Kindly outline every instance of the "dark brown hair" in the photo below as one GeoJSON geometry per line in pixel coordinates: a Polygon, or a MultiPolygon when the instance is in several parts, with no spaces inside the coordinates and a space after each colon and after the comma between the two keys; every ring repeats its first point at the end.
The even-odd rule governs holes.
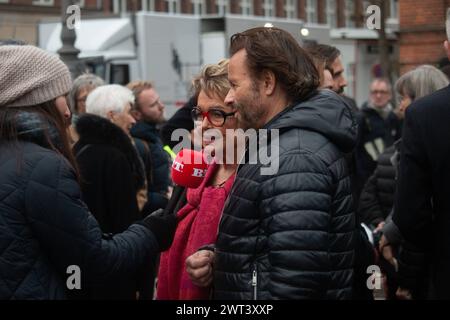
{"type": "Polygon", "coordinates": [[[230,57],[242,49],[245,49],[247,56],[247,64],[252,74],[255,78],[259,78],[261,74],[264,70],[271,70],[275,75],[277,80],[285,90],[291,102],[305,99],[311,93],[316,90],[320,83],[319,73],[312,60],[306,52],[290,34],[282,29],[274,28],[259,27],[247,30],[241,33],[234,34],[231,38],[230,57]]]}
{"type": "Polygon", "coordinates": [[[58,139],[59,143],[55,143],[52,139],[47,129],[43,128],[46,147],[47,147],[66,158],[75,171],[78,180],[79,178],[79,171],[74,157],[70,147],[66,125],[66,122],[63,116],[59,111],[55,103],[55,99],[35,106],[19,107],[4,107],[0,108],[0,143],[16,144],[19,139],[17,118],[20,113],[25,112],[36,113],[40,115],[52,126],[57,129],[58,139]]]}
{"type": "Polygon", "coordinates": [[[332,65],[335,60],[341,55],[341,52],[335,47],[323,44],[311,44],[304,48],[314,59],[321,60],[325,65],[325,69],[332,70],[332,65]]]}

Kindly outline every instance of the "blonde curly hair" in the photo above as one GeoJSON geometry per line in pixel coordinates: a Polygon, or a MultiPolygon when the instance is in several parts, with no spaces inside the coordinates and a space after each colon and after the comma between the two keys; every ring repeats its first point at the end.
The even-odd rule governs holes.
{"type": "Polygon", "coordinates": [[[197,98],[201,91],[204,91],[208,97],[216,96],[224,100],[227,94],[230,89],[230,85],[228,79],[228,67],[229,59],[222,59],[216,64],[209,64],[204,66],[199,74],[193,79],[192,83],[194,94],[197,98]]]}

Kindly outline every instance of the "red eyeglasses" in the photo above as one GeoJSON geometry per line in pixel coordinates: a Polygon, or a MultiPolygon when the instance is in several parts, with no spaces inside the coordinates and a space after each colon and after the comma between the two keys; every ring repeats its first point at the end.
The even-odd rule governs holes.
{"type": "Polygon", "coordinates": [[[191,112],[192,119],[195,121],[203,121],[205,117],[207,118],[210,123],[217,127],[222,127],[225,123],[227,118],[231,116],[235,115],[236,111],[228,113],[225,112],[221,110],[212,108],[206,112],[201,111],[199,107],[194,107],[191,112]]]}

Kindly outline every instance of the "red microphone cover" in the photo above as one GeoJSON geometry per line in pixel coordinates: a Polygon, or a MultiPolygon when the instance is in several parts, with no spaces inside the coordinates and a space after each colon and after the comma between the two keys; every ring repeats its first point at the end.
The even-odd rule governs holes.
{"type": "Polygon", "coordinates": [[[203,152],[187,149],[182,149],[177,155],[173,162],[171,172],[172,178],[174,183],[178,185],[190,188],[197,188],[202,182],[205,176],[208,166],[204,158],[203,152]]]}

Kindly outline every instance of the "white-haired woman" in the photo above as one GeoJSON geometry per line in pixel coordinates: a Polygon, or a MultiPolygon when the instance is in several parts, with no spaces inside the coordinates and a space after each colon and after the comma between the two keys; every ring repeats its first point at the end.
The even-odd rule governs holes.
{"type": "MultiPolygon", "coordinates": [[[[80,138],[73,148],[81,175],[81,186],[83,198],[91,211],[98,221],[103,232],[114,234],[124,231],[135,221],[141,218],[140,210],[137,200],[138,191],[145,188],[146,181],[144,167],[133,145],[128,132],[135,121],[130,112],[131,106],[134,102],[134,96],[130,90],[120,85],[105,85],[97,88],[89,94],[86,103],[86,114],[80,116],[75,127],[80,138]]],[[[105,287],[93,288],[87,293],[89,298],[114,299],[133,299],[136,295],[136,281],[131,278],[123,278],[105,287]]]]}

